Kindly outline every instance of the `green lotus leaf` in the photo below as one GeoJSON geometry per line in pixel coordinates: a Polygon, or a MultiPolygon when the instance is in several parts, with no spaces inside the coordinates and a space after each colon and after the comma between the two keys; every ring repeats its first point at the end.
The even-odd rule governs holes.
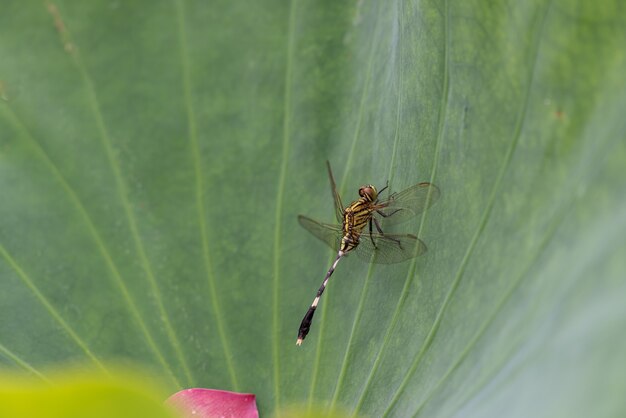
{"type": "Polygon", "coordinates": [[[140,364],[168,381],[170,394],[184,388],[201,387],[255,394],[262,417],[286,411],[337,410],[361,416],[422,417],[478,416],[612,417],[625,415],[626,281],[626,117],[626,10],[620,0],[587,3],[574,0],[486,1],[271,1],[88,1],[21,2],[3,1],[0,25],[0,363],[4,369],[20,368],[45,378],[49,367],[80,361],[105,370],[113,363],[140,364]],[[417,235],[429,246],[426,254],[397,265],[370,264],[350,255],[341,260],[325,292],[309,335],[300,348],[295,345],[298,327],[335,254],[297,224],[298,213],[329,223],[336,221],[324,161],[330,160],[344,204],[356,199],[359,185],[372,184],[398,191],[425,180],[436,184],[442,194],[435,205],[393,231],[417,235]]]}

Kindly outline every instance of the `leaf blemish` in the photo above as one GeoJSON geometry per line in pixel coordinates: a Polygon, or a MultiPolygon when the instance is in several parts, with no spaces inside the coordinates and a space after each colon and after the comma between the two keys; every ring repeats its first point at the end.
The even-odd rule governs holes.
{"type": "Polygon", "coordinates": [[[48,11],[52,16],[54,21],[54,25],[56,29],[59,33],[63,44],[64,50],[69,53],[73,53],[76,49],[72,42],[71,42],[69,34],[63,21],[56,5],[46,0],[46,6],[48,11]]]}

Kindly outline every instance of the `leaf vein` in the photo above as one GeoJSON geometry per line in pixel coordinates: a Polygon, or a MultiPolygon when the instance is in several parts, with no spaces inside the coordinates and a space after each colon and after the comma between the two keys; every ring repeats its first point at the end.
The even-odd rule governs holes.
{"type": "MultiPolygon", "coordinates": [[[[380,2],[377,2],[376,15],[379,17],[375,19],[375,26],[372,33],[374,40],[371,44],[363,89],[360,100],[355,130],[348,156],[345,163],[345,167],[343,176],[339,186],[340,195],[345,188],[349,170],[351,166],[360,134],[363,116],[366,100],[369,95],[369,89],[371,81],[374,54],[377,44],[380,16],[380,2]]],[[[308,409],[311,410],[314,397],[316,383],[318,378],[322,347],[323,335],[327,318],[327,307],[332,297],[328,297],[328,300],[322,305],[319,329],[312,378],[310,385],[308,409]]],[[[333,254],[331,259],[337,255],[333,254]]]]}
{"type": "MultiPolygon", "coordinates": [[[[21,280],[39,301],[53,318],[69,336],[94,363],[97,366],[106,373],[109,373],[103,364],[93,353],[82,339],[78,336],[74,330],[65,320],[52,304],[43,294],[35,284],[28,274],[22,269],[18,263],[6,250],[2,244],[0,244],[0,253],[7,262],[16,273],[21,280]]],[[[23,363],[18,361],[18,363],[24,367],[23,363]]]]}
{"type": "MultiPolygon", "coordinates": [[[[450,287],[420,350],[409,368],[383,416],[387,416],[396,404],[413,374],[417,368],[424,354],[432,343],[441,323],[444,314],[464,274],[467,264],[488,221],[497,196],[500,190],[500,185],[508,169],[520,138],[530,99],[530,95],[540,51],[540,45],[545,23],[550,7],[549,5],[543,17],[540,30],[535,40],[533,55],[533,64],[530,70],[522,104],[513,134],[513,138],[505,155],[497,177],[489,196],[488,202],[478,227],[472,238],[450,287]]],[[[446,22],[449,18],[447,0],[446,1],[446,22]]]]}
{"type": "Polygon", "coordinates": [[[206,271],[209,288],[209,294],[225,359],[231,382],[235,391],[239,391],[239,388],[234,365],[232,361],[230,346],[226,334],[217,291],[215,275],[209,249],[208,227],[205,220],[204,191],[201,161],[195,111],[192,100],[192,84],[190,74],[190,67],[185,29],[185,16],[183,1],[176,0],[179,34],[181,67],[183,72],[183,86],[187,115],[196,184],[196,205],[198,213],[198,219],[203,251],[203,259],[206,271]]]}
{"type": "MultiPolygon", "coordinates": [[[[331,402],[330,406],[330,410],[334,409],[344,382],[349,363],[348,359],[354,336],[358,323],[360,323],[363,310],[365,303],[365,299],[370,282],[374,269],[374,264],[371,262],[359,300],[355,317],[351,330],[344,356],[341,369],[331,402]]],[[[397,46],[399,65],[397,89],[396,124],[395,123],[394,141],[392,151],[392,156],[389,167],[388,178],[391,182],[393,175],[393,169],[395,165],[400,134],[400,117],[402,109],[403,69],[402,40],[403,28],[402,9],[398,13],[398,20],[399,30],[397,46]]]]}
{"type": "Polygon", "coordinates": [[[0,342],[0,353],[4,354],[5,356],[13,361],[25,370],[35,375],[45,382],[47,383],[51,383],[50,379],[30,365],[29,363],[22,359],[2,344],[0,342]]]}

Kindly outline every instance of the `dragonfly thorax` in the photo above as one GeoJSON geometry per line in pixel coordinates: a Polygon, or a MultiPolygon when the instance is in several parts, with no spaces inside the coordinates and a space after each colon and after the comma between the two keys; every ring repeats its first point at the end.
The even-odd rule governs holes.
{"type": "Polygon", "coordinates": [[[373,185],[365,185],[367,186],[362,186],[359,190],[359,196],[366,199],[370,202],[374,202],[376,201],[378,197],[378,193],[376,189],[373,185]]]}
{"type": "Polygon", "coordinates": [[[360,189],[361,198],[353,202],[344,209],[343,216],[342,230],[343,234],[340,248],[345,254],[358,246],[361,233],[371,220],[373,211],[375,210],[375,201],[369,200],[373,197],[371,191],[376,195],[376,191],[373,187],[365,186],[360,189]]]}

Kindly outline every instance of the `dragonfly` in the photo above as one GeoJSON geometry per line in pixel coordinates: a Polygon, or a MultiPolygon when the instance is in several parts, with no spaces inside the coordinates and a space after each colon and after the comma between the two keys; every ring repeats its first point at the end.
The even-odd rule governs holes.
{"type": "Polygon", "coordinates": [[[402,191],[390,194],[385,200],[379,199],[381,193],[388,188],[388,184],[379,191],[372,185],[363,185],[358,192],[360,198],[344,207],[336,187],[330,163],[326,161],[337,223],[333,224],[319,222],[303,215],[298,216],[299,224],[337,252],[336,258],[329,269],[313,301],[301,322],[296,343],[299,347],[309,332],[315,311],[329,280],[341,258],[353,252],[366,261],[384,264],[398,263],[418,256],[426,252],[427,248],[423,241],[411,234],[388,234],[383,232],[381,222],[386,226],[407,221],[421,213],[438,199],[440,195],[439,189],[433,184],[426,182],[416,184],[402,191]],[[369,231],[363,232],[367,226],[369,231]]]}

